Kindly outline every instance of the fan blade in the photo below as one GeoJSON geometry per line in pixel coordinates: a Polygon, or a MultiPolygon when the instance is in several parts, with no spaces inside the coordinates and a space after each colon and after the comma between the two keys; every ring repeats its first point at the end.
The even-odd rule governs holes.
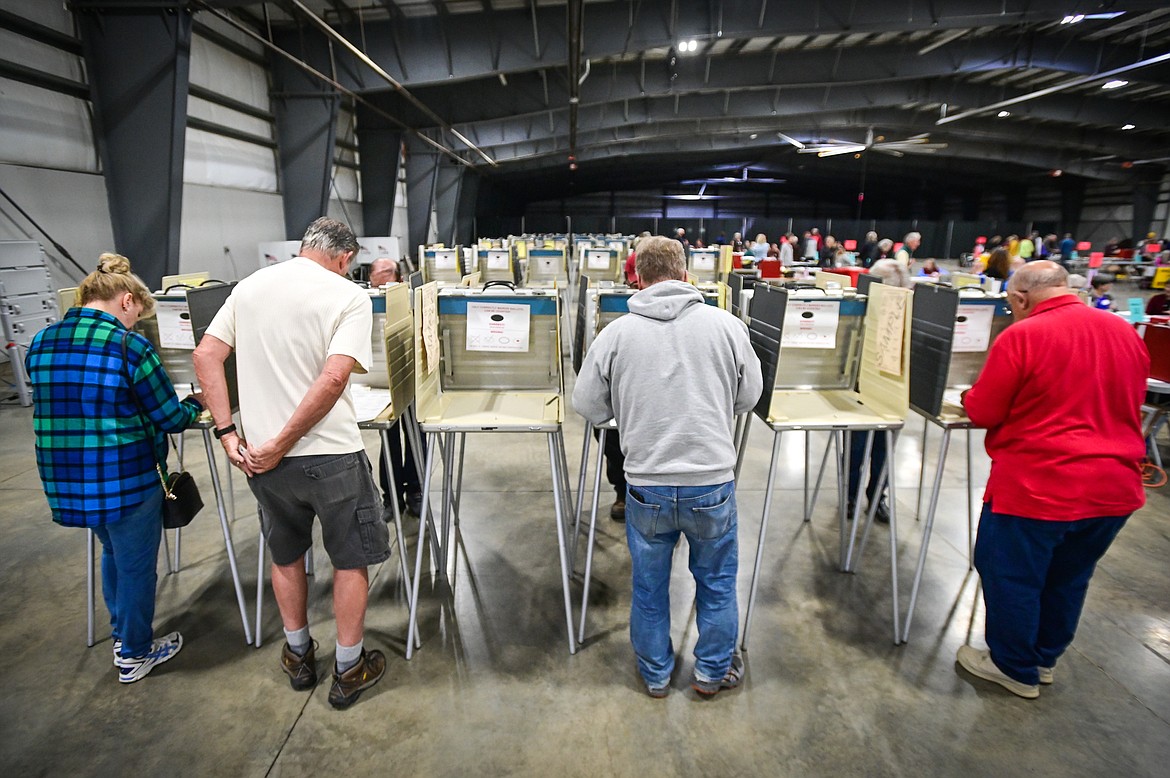
{"type": "Polygon", "coordinates": [[[865,151],[866,147],[862,145],[850,145],[846,146],[842,146],[825,149],[817,152],[819,157],[825,157],[857,153],[865,151]]]}
{"type": "Polygon", "coordinates": [[[874,151],[896,157],[903,157],[906,155],[902,152],[890,148],[875,146],[872,151],[874,151]]]}

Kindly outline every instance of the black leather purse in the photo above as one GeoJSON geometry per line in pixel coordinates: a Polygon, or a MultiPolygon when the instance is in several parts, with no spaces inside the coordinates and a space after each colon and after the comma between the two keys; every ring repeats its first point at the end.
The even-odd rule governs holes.
{"type": "MultiPolygon", "coordinates": [[[[164,529],[176,529],[188,526],[204,505],[196,483],[192,476],[186,471],[171,473],[168,478],[164,478],[162,464],[156,460],[155,467],[164,491],[164,499],[162,509],[164,529]]],[[[148,441],[152,441],[153,437],[147,416],[135,391],[132,377],[129,370],[127,347],[128,331],[122,338],[122,351],[125,373],[133,400],[139,412],[139,419],[148,441]]]]}

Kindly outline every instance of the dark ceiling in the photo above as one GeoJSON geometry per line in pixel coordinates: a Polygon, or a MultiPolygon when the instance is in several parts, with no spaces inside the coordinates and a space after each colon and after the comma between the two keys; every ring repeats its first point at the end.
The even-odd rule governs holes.
{"type": "Polygon", "coordinates": [[[780,177],[802,190],[846,181],[853,187],[863,161],[873,181],[903,184],[918,181],[968,186],[1054,175],[1118,182],[1158,179],[1170,161],[1170,5],[1164,0],[1077,2],[1050,0],[811,0],[807,2],[690,0],[568,0],[281,0],[266,3],[208,0],[293,54],[324,69],[363,98],[358,117],[392,127],[396,122],[439,142],[495,181],[533,201],[576,193],[657,188],[694,192],[709,177],[780,177]],[[793,142],[813,145],[837,140],[867,148],[824,157],[800,153],[793,142]],[[330,45],[321,21],[366,53],[384,76],[334,40],[330,45]],[[878,152],[883,143],[914,139],[918,142],[892,147],[901,157],[878,152]],[[1001,108],[996,104],[1043,90],[1048,92],[1001,108]],[[938,120],[978,110],[968,117],[940,124],[938,120]],[[1112,79],[1129,82],[1115,89],[1102,88],[1112,79]]]}

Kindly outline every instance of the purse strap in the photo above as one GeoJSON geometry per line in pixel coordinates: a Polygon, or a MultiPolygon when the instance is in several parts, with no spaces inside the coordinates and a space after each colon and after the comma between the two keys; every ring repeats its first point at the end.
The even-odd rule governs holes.
{"type": "MultiPolygon", "coordinates": [[[[124,330],[121,345],[124,374],[127,380],[132,399],[137,409],[139,421],[148,441],[154,451],[153,436],[147,422],[148,418],[137,395],[133,378],[129,368],[128,353],[128,344],[129,330],[124,330]]],[[[155,469],[167,500],[172,500],[176,499],[168,487],[167,482],[164,476],[161,464],[155,454],[155,469]]]]}

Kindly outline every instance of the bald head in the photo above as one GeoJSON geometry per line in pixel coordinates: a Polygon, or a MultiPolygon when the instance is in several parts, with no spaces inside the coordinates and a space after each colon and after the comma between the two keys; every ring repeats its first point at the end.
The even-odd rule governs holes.
{"type": "Polygon", "coordinates": [[[1053,297],[1076,294],[1068,285],[1069,275],[1063,267],[1052,261],[1042,260],[1026,264],[1014,273],[1009,280],[1007,289],[1013,312],[1022,318],[1030,314],[1037,304],[1053,297]]]}
{"type": "Polygon", "coordinates": [[[379,287],[388,283],[401,281],[398,268],[398,264],[394,259],[384,257],[376,259],[371,263],[370,270],[370,283],[371,287],[379,287]]]}

